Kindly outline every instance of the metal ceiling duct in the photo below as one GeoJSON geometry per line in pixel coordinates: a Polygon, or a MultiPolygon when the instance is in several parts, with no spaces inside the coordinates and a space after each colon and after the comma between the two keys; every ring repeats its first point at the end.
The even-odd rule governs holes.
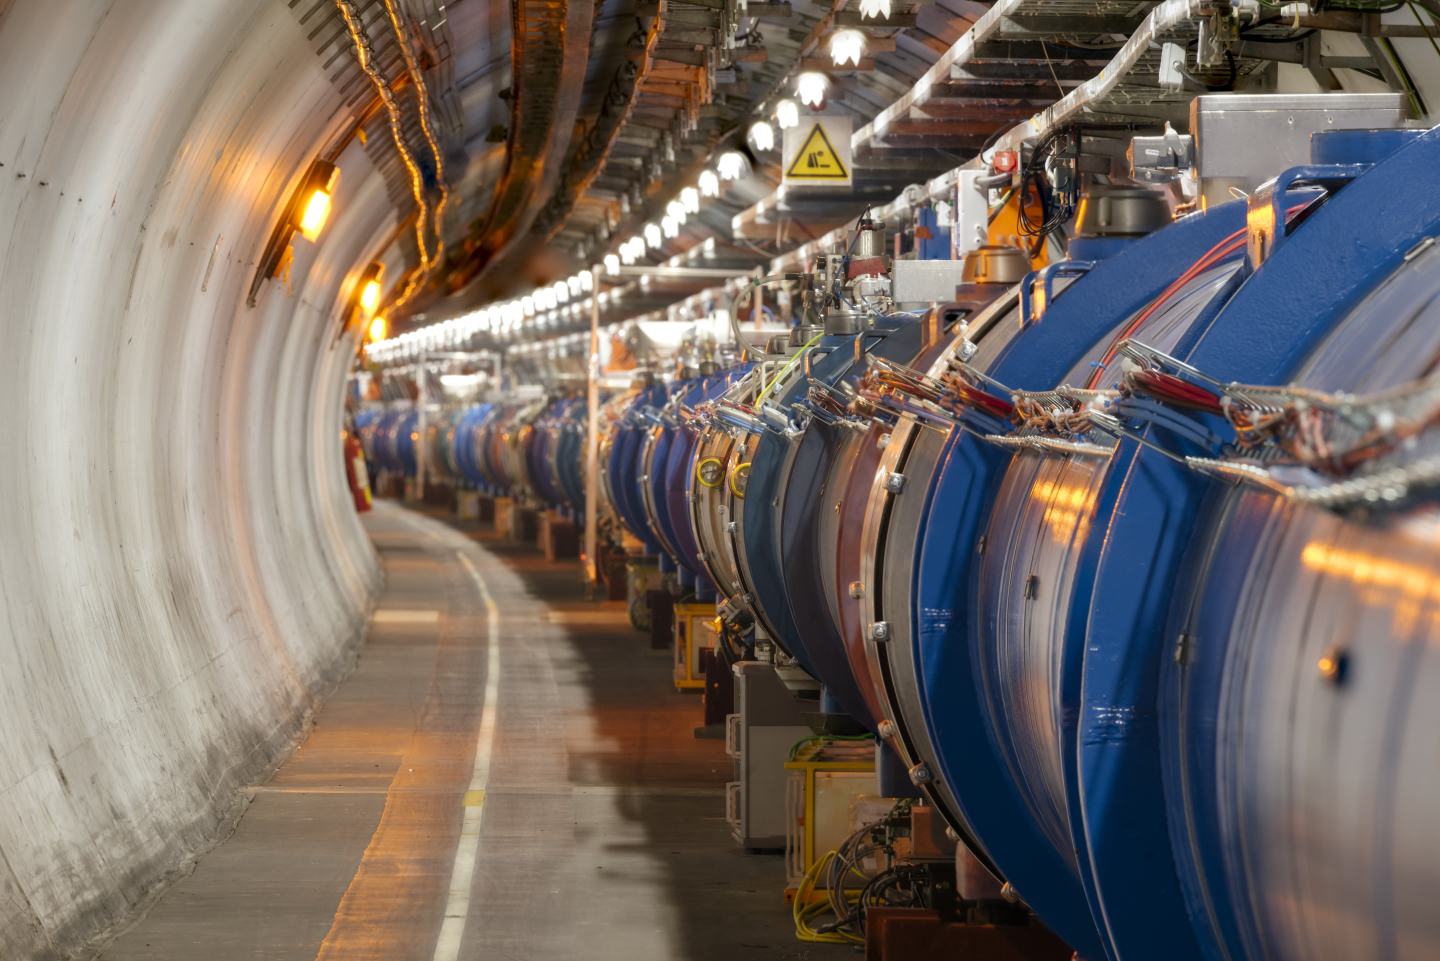
{"type": "Polygon", "coordinates": [[[590,52],[594,6],[586,3],[568,3],[561,0],[516,0],[512,4],[512,62],[511,113],[505,171],[484,223],[471,226],[479,241],[466,263],[451,274],[446,287],[455,294],[479,281],[527,230],[553,189],[570,142],[590,52]]]}

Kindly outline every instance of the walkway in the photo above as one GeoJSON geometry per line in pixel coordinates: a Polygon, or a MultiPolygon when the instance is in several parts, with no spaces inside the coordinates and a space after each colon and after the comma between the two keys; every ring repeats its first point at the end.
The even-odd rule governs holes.
{"type": "Polygon", "coordinates": [[[488,531],[436,520],[382,501],[365,522],[386,564],[387,586],[357,668],[328,701],[306,741],[254,795],[235,832],[102,954],[103,961],[244,961],[522,959],[683,959],[808,958],[852,956],[847,947],[804,945],[793,938],[780,857],[745,854],[729,837],[722,797],[731,766],[721,742],[692,738],[702,714],[698,696],[673,691],[668,659],[651,655],[618,604],[585,602],[575,562],[547,563],[536,550],[504,544],[488,531]],[[481,585],[496,603],[498,673],[491,679],[490,618],[481,585]],[[498,689],[492,738],[484,736],[486,686],[498,689]]]}

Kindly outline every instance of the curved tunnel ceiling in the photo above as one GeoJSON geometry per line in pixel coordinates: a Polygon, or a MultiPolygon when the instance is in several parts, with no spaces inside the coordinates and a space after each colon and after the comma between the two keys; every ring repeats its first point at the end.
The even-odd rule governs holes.
{"type": "MultiPolygon", "coordinates": [[[[770,111],[805,58],[821,58],[847,0],[741,6],[734,0],[671,0],[663,6],[632,1],[503,3],[496,0],[461,0],[444,6],[432,0],[373,0],[337,5],[335,0],[295,0],[287,5],[358,125],[367,152],[382,172],[400,224],[386,252],[389,316],[399,325],[452,315],[580,269],[605,252],[610,241],[654,219],[719,148],[744,146],[743,130],[770,111]],[[420,170],[410,170],[390,133],[380,94],[388,85],[401,112],[401,142],[420,170]],[[431,264],[420,245],[435,246],[433,217],[442,200],[445,255],[431,264]],[[356,59],[357,42],[373,47],[379,78],[368,81],[356,59]],[[434,137],[427,137],[418,107],[430,103],[434,137]],[[340,7],[352,8],[359,31],[348,30],[340,7]],[[419,215],[431,220],[431,231],[416,230],[419,215]],[[436,167],[445,167],[444,198],[436,167]]],[[[871,29],[873,52],[864,70],[836,76],[827,107],[865,122],[907,89],[986,9],[970,0],[948,0],[905,7],[893,26],[871,29]]],[[[752,155],[759,175],[698,217],[676,248],[717,236],[729,247],[729,219],[768,192],[779,179],[777,161],[752,155]]],[[[870,193],[891,195],[916,177],[951,168],[977,145],[966,142],[961,150],[929,145],[906,151],[902,163],[869,164],[864,175],[870,193]]],[[[743,268],[764,259],[753,245],[736,245],[727,261],[743,268]]]]}

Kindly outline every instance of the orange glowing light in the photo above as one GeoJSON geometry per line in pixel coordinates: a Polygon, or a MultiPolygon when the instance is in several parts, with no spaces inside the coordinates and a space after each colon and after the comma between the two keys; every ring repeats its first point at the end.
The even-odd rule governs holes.
{"type": "Polygon", "coordinates": [[[329,213],[331,197],[326,191],[317,189],[311,196],[306,205],[300,224],[301,231],[307,240],[315,241],[323,228],[329,213]]]}
{"type": "Polygon", "coordinates": [[[371,279],[363,288],[360,298],[360,305],[366,316],[372,316],[379,304],[381,289],[379,282],[371,279]]]}
{"type": "Polygon", "coordinates": [[[385,340],[388,332],[388,325],[386,319],[382,316],[374,318],[369,327],[368,332],[368,337],[371,342],[377,342],[385,340]]]}

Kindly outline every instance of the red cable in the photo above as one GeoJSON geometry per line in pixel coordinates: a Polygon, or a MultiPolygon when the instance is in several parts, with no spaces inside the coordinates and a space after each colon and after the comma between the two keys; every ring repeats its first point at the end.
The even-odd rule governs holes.
{"type": "Polygon", "coordinates": [[[1095,368],[1087,385],[1088,389],[1096,389],[1097,383],[1114,358],[1119,344],[1140,329],[1148,319],[1180,289],[1219,260],[1230,255],[1244,245],[1248,228],[1242,228],[1224,239],[1213,247],[1169,286],[1133,321],[1113,339],[1099,365],[1095,368]]]}
{"type": "Polygon", "coordinates": [[[1130,381],[1140,391],[1166,403],[1199,410],[1218,415],[1224,415],[1219,396],[1215,394],[1172,375],[1150,370],[1137,370],[1130,375],[1130,381]]]}
{"type": "MultiPolygon", "coordinates": [[[[1087,384],[1087,389],[1096,389],[1097,384],[1116,354],[1118,344],[1131,336],[1179,290],[1201,273],[1237,251],[1247,243],[1248,226],[1233,233],[1215,245],[1153,301],[1145,310],[1114,339],[1099,365],[1094,370],[1087,384]]],[[[1290,219],[1307,205],[1301,204],[1286,209],[1286,223],[1290,219]]]]}

